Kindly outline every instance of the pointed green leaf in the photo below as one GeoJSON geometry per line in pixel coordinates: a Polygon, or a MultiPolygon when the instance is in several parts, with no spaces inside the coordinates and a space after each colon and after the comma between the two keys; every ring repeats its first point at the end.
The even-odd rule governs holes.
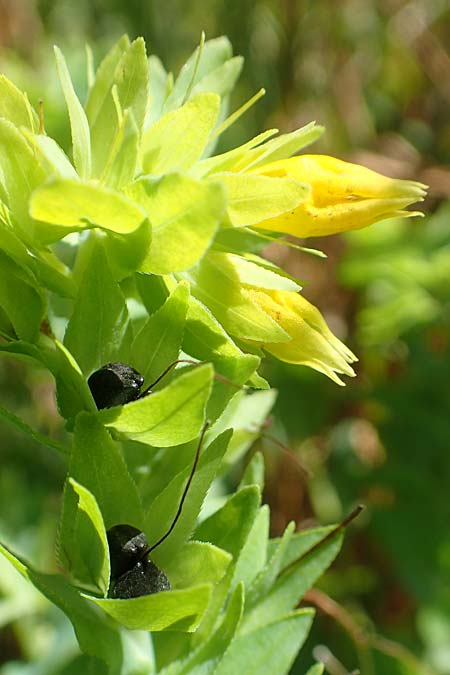
{"type": "Polygon", "coordinates": [[[44,316],[46,306],[45,301],[39,290],[38,286],[32,276],[28,272],[2,251],[0,251],[0,305],[7,315],[19,339],[32,342],[38,338],[41,322],[44,316]]]}
{"type": "Polygon", "coordinates": [[[320,663],[318,663],[314,665],[307,671],[306,675],[322,675],[324,671],[324,665],[320,663]]]}
{"type": "Polygon", "coordinates": [[[227,259],[226,254],[209,252],[197,267],[184,274],[192,283],[191,289],[194,295],[209,308],[224,327],[231,335],[244,339],[263,342],[287,342],[291,340],[290,336],[266,313],[248,298],[231,261],[227,259]]]}
{"type": "Polygon", "coordinates": [[[116,524],[128,523],[140,528],[142,521],[142,510],[136,486],[129,473],[118,444],[112,440],[110,435],[99,422],[93,414],[82,413],[76,418],[73,447],[69,468],[69,475],[91,492],[97,502],[102,514],[107,529],[116,524]]]}
{"type": "Polygon", "coordinates": [[[204,423],[205,415],[205,407],[210,394],[213,372],[209,364],[189,369],[189,372],[182,374],[165,388],[139,400],[120,407],[102,410],[98,414],[100,420],[104,424],[129,438],[160,447],[168,447],[188,442],[197,437],[204,423]]]}
{"type": "Polygon", "coordinates": [[[39,358],[50,371],[56,380],[56,395],[59,411],[64,418],[71,419],[82,410],[96,410],[95,404],[90,393],[86,380],[78,365],[68,350],[56,340],[45,339],[41,337],[39,358]]]}
{"type": "Polygon", "coordinates": [[[152,226],[152,240],[149,252],[140,266],[140,271],[162,274],[184,270],[190,267],[202,257],[209,246],[222,218],[225,209],[224,194],[220,185],[201,182],[178,174],[173,174],[157,180],[144,178],[127,187],[125,193],[145,209],[152,226]]]}
{"type": "Polygon", "coordinates": [[[224,254],[234,269],[241,283],[259,288],[290,291],[295,292],[301,291],[301,286],[293,280],[285,275],[283,271],[275,266],[269,267],[266,261],[256,256],[242,257],[244,256],[229,253],[224,254]]]}
{"type": "Polygon", "coordinates": [[[278,129],[271,129],[259,134],[245,143],[238,147],[221,154],[206,158],[197,163],[191,170],[190,175],[199,178],[217,173],[231,170],[239,160],[246,156],[247,151],[261,144],[266,140],[278,133],[278,129]]]}
{"type": "Polygon", "coordinates": [[[139,136],[141,134],[148,103],[149,89],[149,83],[148,66],[144,39],[140,37],[133,41],[121,58],[114,71],[114,83],[116,86],[119,99],[121,106],[124,111],[128,110],[131,112],[137,128],[139,136]]]}
{"type": "Polygon", "coordinates": [[[185,282],[180,282],[159,310],[150,316],[134,340],[131,349],[134,367],[145,377],[145,386],[147,386],[159,376],[167,366],[178,358],[182,342],[189,297],[189,285],[185,282]]]}
{"type": "Polygon", "coordinates": [[[187,171],[201,156],[217,118],[220,103],[220,99],[216,94],[206,93],[197,95],[175,111],[167,113],[145,131],[142,140],[142,165],[145,173],[160,175],[166,173],[187,171]]]}
{"type": "MultiPolygon", "coordinates": [[[[334,528],[319,528],[321,529],[303,532],[296,535],[292,538],[283,560],[281,573],[266,597],[247,613],[244,619],[244,630],[248,632],[259,629],[266,624],[272,622],[294,608],[304,594],[324,572],[335,558],[340,549],[342,542],[342,533],[326,542],[319,548],[283,573],[284,568],[291,562],[295,560],[334,528]]],[[[271,547],[268,552],[271,554],[271,547]]]]}
{"type": "Polygon", "coordinates": [[[7,421],[12,426],[29,437],[34,441],[44,446],[57,451],[63,455],[67,454],[70,451],[65,446],[48,436],[34,430],[18,416],[2,407],[0,407],[0,418],[7,421]]]}
{"type": "Polygon", "coordinates": [[[25,127],[35,132],[38,128],[38,118],[36,113],[30,104],[27,95],[19,90],[6,76],[0,74],[0,117],[8,120],[18,127],[25,127]]]}
{"type": "Polygon", "coordinates": [[[267,556],[267,545],[269,534],[270,516],[270,512],[267,505],[263,505],[259,510],[248,535],[235,566],[233,581],[236,583],[242,581],[247,589],[253,580],[266,564],[267,556]]]}
{"type": "Polygon", "coordinates": [[[58,73],[69,114],[71,128],[73,152],[74,163],[78,173],[82,179],[88,179],[91,175],[91,143],[89,126],[87,118],[83,108],[75,92],[69,72],[63,54],[56,45],[54,49],[58,73]]]}
{"type": "Polygon", "coordinates": [[[228,38],[222,36],[220,37],[206,41],[201,47],[197,47],[183,66],[176,80],[171,93],[167,99],[164,106],[165,111],[172,110],[179,107],[187,98],[189,93],[203,78],[226,62],[232,55],[232,48],[228,38]],[[199,51],[201,48],[201,54],[199,59],[199,51]]]}
{"type": "Polygon", "coordinates": [[[105,528],[100,510],[92,493],[69,476],[65,486],[58,547],[60,559],[67,571],[83,586],[106,596],[109,584],[110,567],[109,562],[109,551],[105,528]]]}
{"type": "Polygon", "coordinates": [[[161,675],[214,675],[218,665],[233,639],[237,630],[242,615],[244,603],[244,587],[240,583],[235,589],[231,597],[223,618],[220,624],[212,634],[209,639],[205,641],[201,647],[192,653],[184,660],[172,663],[167,668],[162,671],[161,675]]]}
{"type": "MultiPolygon", "coordinates": [[[[221,460],[225,452],[232,432],[229,430],[224,432],[217,438],[202,452],[179,518],[170,536],[157,548],[153,552],[152,557],[158,565],[164,568],[189,537],[195,527],[198,515],[208,490],[219,468],[221,460]]],[[[152,502],[146,514],[145,521],[145,531],[147,532],[150,545],[155,542],[168,531],[177,513],[183,492],[192,469],[192,460],[186,467],[169,482],[167,486],[152,502]]]]}
{"type": "Polygon", "coordinates": [[[190,541],[180,548],[170,560],[168,559],[164,569],[171,582],[172,586],[176,588],[182,588],[202,583],[217,583],[224,575],[231,561],[230,554],[217,547],[205,542],[190,541]]]}
{"type": "Polygon", "coordinates": [[[116,135],[112,143],[111,151],[107,161],[103,176],[104,183],[109,187],[118,190],[132,181],[134,177],[138,161],[139,133],[132,112],[126,109],[116,135]]]}
{"type": "Polygon", "coordinates": [[[196,83],[192,89],[192,95],[207,92],[213,92],[219,95],[222,99],[226,97],[233,88],[242,70],[244,59],[240,55],[229,59],[218,67],[211,71],[196,83]]]}
{"type": "Polygon", "coordinates": [[[244,545],[251,529],[256,516],[260,500],[260,492],[257,486],[248,486],[231,497],[221,509],[205,520],[197,528],[195,534],[196,539],[210,542],[229,552],[236,558],[244,545]]]}
{"type": "Polygon", "coordinates": [[[101,62],[95,74],[95,79],[93,84],[90,88],[88,98],[86,105],[86,113],[92,130],[95,126],[109,93],[113,83],[114,72],[123,55],[130,46],[129,36],[123,35],[113,46],[101,62]]]}
{"type": "Polygon", "coordinates": [[[208,404],[208,418],[214,420],[221,414],[227,403],[238,391],[237,387],[244,384],[259,365],[260,360],[257,356],[243,353],[235,344],[219,323],[211,311],[192,295],[189,300],[189,304],[183,342],[183,348],[186,353],[202,361],[207,361],[213,363],[215,371],[235,385],[219,380],[215,381],[211,398],[208,404]]]}
{"type": "Polygon", "coordinates": [[[45,596],[65,613],[72,623],[82,651],[98,658],[108,664],[110,675],[119,675],[122,658],[122,651],[118,632],[110,623],[105,621],[80,594],[76,589],[72,586],[60,575],[48,575],[37,572],[14,556],[4,547],[0,545],[0,551],[19,572],[25,578],[29,581],[45,596]]]}
{"type": "Polygon", "coordinates": [[[247,174],[222,173],[214,175],[214,180],[218,179],[225,185],[228,199],[228,215],[233,226],[238,227],[254,225],[264,220],[294,209],[307,197],[311,189],[309,185],[301,183],[291,178],[277,178],[247,174]]]}
{"type": "Polygon", "coordinates": [[[110,153],[113,140],[117,133],[120,123],[112,92],[113,87],[117,87],[115,80],[115,73],[130,46],[129,38],[124,36],[114,45],[102,61],[96,72],[94,83],[90,89],[86,107],[86,112],[92,136],[92,175],[99,178],[104,171],[107,160],[110,153]]]}
{"type": "Polygon", "coordinates": [[[241,635],[233,641],[216,671],[216,675],[233,675],[244,672],[248,675],[259,675],[264,672],[268,673],[287,674],[300,648],[308,634],[314,614],[313,610],[304,609],[299,610],[248,635],[241,635]]]}
{"type": "Polygon", "coordinates": [[[239,486],[241,488],[247,485],[258,485],[261,491],[264,489],[264,474],[265,470],[264,463],[264,458],[261,452],[256,452],[251,459],[246,468],[240,482],[239,486]]]}
{"type": "Polygon", "coordinates": [[[161,116],[163,105],[168,93],[168,74],[160,60],[157,56],[152,55],[148,58],[149,78],[149,104],[144,125],[145,130],[161,116]]]}
{"type": "Polygon", "coordinates": [[[199,624],[209,602],[211,587],[208,583],[181,590],[167,591],[125,600],[107,599],[102,599],[86,596],[106,613],[127,628],[134,630],[156,631],[169,630],[188,632],[193,632],[199,624]]]}
{"type": "Polygon", "coordinates": [[[141,224],[146,216],[145,212],[134,202],[122,194],[110,189],[101,187],[93,183],[83,183],[76,181],[64,179],[51,181],[34,192],[31,200],[30,211],[33,218],[46,224],[36,225],[38,235],[44,242],[52,242],[64,237],[71,232],[97,227],[120,234],[125,234],[135,231],[141,224]]]}
{"type": "Polygon", "coordinates": [[[55,140],[48,136],[23,132],[35,151],[46,173],[50,177],[79,180],[79,177],[70,161],[62,149],[55,140]]]}
{"type": "Polygon", "coordinates": [[[305,147],[316,141],[324,133],[324,127],[316,125],[314,121],[290,133],[279,136],[269,141],[263,145],[248,152],[241,160],[237,162],[233,168],[234,171],[247,171],[271,162],[289,157],[305,147]]]}
{"type": "Polygon", "coordinates": [[[276,549],[264,567],[254,579],[248,591],[246,599],[246,606],[247,610],[255,606],[258,602],[266,597],[273,585],[275,580],[279,573],[283,561],[283,557],[288,546],[295,528],[295,525],[292,521],[285,530],[283,535],[279,541],[276,549]]]}
{"type": "Polygon", "coordinates": [[[32,149],[20,131],[10,122],[0,119],[0,196],[9,208],[20,233],[27,243],[33,239],[33,225],[28,211],[29,207],[29,199],[33,190],[45,180],[45,174],[32,149]]]}
{"type": "Polygon", "coordinates": [[[67,327],[64,340],[65,345],[76,359],[83,372],[87,374],[109,362],[119,360],[121,346],[128,324],[128,313],[124,297],[108,266],[104,250],[99,242],[92,249],[90,257],[85,267],[73,312],[67,327]]]}

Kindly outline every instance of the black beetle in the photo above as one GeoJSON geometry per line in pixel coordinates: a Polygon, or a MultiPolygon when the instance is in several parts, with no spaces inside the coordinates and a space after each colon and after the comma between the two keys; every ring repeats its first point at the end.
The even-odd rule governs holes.
{"type": "Polygon", "coordinates": [[[95,402],[98,409],[108,408],[125,404],[146,396],[150,394],[153,387],[157,385],[168,373],[170,370],[180,363],[186,363],[197,366],[201,364],[197,362],[189,359],[178,359],[170,364],[156,380],[141,393],[141,389],[144,383],[144,377],[135,369],[131,366],[121,362],[111,362],[104,365],[100,368],[92,373],[88,379],[88,385],[95,402]]]}
{"type": "Polygon", "coordinates": [[[144,533],[130,525],[120,524],[108,529],[107,536],[109,549],[111,569],[109,596],[113,598],[127,599],[172,589],[166,575],[151,561],[147,557],[150,551],[147,539],[144,533]]]}
{"type": "Polygon", "coordinates": [[[176,514],[168,530],[150,547],[146,535],[136,527],[126,524],[121,524],[111,527],[107,532],[111,571],[110,578],[109,597],[117,599],[128,599],[172,589],[166,574],[161,570],[148,558],[149,554],[163,543],[173,530],[182,512],[183,505],[187,495],[198,464],[204,436],[208,427],[208,422],[203,428],[196,451],[192,468],[181,498],[176,514]]]}

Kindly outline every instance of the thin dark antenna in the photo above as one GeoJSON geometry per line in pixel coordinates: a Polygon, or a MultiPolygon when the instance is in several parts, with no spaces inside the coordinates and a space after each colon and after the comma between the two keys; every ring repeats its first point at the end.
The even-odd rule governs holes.
{"type": "Polygon", "coordinates": [[[191,471],[180,501],[177,512],[168,531],[154,544],[146,550],[141,559],[148,555],[162,543],[172,532],[182,512],[183,506],[186,498],[195,473],[198,463],[203,442],[205,434],[209,426],[208,421],[203,427],[196,452],[191,471]]]}
{"type": "Polygon", "coordinates": [[[281,571],[279,576],[281,576],[288,572],[291,568],[295,566],[300,562],[307,558],[326,543],[332,539],[360,514],[365,508],[365,506],[360,504],[342,521],[309,549],[289,564],[281,571]]]}
{"type": "MultiPolygon", "coordinates": [[[[168,365],[158,378],[147,387],[142,393],[140,397],[143,397],[150,393],[151,389],[155,386],[177,365],[181,363],[189,364],[197,367],[204,364],[204,362],[201,362],[190,359],[177,359],[168,365]]],[[[244,385],[239,385],[233,382],[227,378],[217,373],[214,373],[214,378],[225,383],[230,385],[238,389],[245,390],[250,388],[244,385]]]]}

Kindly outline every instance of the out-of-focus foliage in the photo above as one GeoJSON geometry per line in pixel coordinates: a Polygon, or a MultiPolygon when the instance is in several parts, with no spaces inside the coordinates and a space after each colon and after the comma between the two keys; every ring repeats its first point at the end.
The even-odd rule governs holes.
{"type": "MultiPolygon", "coordinates": [[[[316,649],[331,674],[342,672],[332,660],[337,659],[349,671],[359,666],[365,675],[422,675],[428,666],[441,675],[450,673],[449,516],[449,371],[450,353],[448,249],[448,208],[445,204],[427,221],[387,222],[343,240],[329,238],[327,249],[330,266],[293,252],[285,262],[305,283],[305,295],[322,309],[339,337],[351,336],[350,345],[360,358],[358,376],[344,391],[312,374],[271,365],[267,373],[280,391],[272,433],[282,433],[314,476],[307,482],[286,457],[276,456],[270,441],[263,441],[274,467],[266,495],[275,509],[271,530],[279,533],[289,518],[336,520],[355,497],[370,505],[350,548],[323,583],[323,591],[335,597],[351,614],[353,624],[339,611],[333,613],[345,623],[342,631],[334,619],[321,612],[296,673],[303,674],[311,663],[314,646],[325,642],[332,654],[316,649]],[[345,252],[339,287],[333,281],[333,263],[345,252]],[[393,642],[376,642],[381,651],[367,647],[376,633],[393,642]]],[[[33,103],[44,97],[46,120],[66,147],[62,99],[49,91],[57,83],[47,56],[49,43],[67,44],[78,92],[84,79],[84,58],[79,39],[96,40],[95,53],[100,55],[115,36],[143,34],[150,48],[175,70],[204,29],[209,37],[225,33],[247,62],[234,99],[241,102],[264,85],[271,92],[223,137],[224,149],[248,139],[255,128],[277,126],[285,132],[314,118],[329,131],[316,147],[397,176],[419,179],[431,185],[431,210],[450,193],[448,162],[450,158],[450,62],[449,58],[450,10],[445,0],[232,0],[194,0],[187,5],[182,0],[70,2],[66,0],[3,0],[0,25],[2,70],[28,90],[33,103]],[[46,79],[48,93],[35,86],[46,79]],[[49,77],[29,75],[38,68],[49,77]]],[[[54,521],[40,518],[41,509],[57,518],[58,505],[53,502],[63,480],[62,468],[49,451],[27,445],[2,424],[0,493],[1,513],[8,513],[9,532],[0,521],[1,538],[15,537],[45,560],[54,521]],[[48,484],[33,479],[38,472],[48,484]]],[[[19,634],[5,629],[1,654],[6,661],[24,649],[31,659],[49,650],[55,639],[63,660],[68,631],[66,623],[46,621],[38,598],[21,595],[27,617],[19,634]]],[[[56,422],[45,379],[24,383],[22,368],[9,364],[2,370],[2,401],[14,399],[26,420],[45,431],[56,422]]],[[[26,675],[9,665],[1,673],[26,675]]],[[[327,610],[323,597],[316,596],[316,604],[327,610]]],[[[272,250],[278,261],[288,253],[272,250]]],[[[19,582],[14,583],[14,592],[23,593],[19,582]]]]}

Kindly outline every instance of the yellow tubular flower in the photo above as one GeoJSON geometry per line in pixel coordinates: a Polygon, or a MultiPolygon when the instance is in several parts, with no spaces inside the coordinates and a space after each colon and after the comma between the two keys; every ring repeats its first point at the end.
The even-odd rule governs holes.
{"type": "Polygon", "coordinates": [[[257,227],[279,232],[285,232],[299,237],[322,236],[365,227],[385,218],[396,217],[409,217],[422,214],[420,212],[403,210],[413,203],[423,201],[426,191],[426,185],[414,181],[389,178],[367,168],[324,155],[302,155],[277,161],[259,167],[250,172],[268,176],[293,178],[301,182],[310,184],[312,189],[310,194],[296,209],[258,223],[257,227]]]}
{"type": "Polygon", "coordinates": [[[355,376],[354,372],[349,364],[358,360],[353,353],[332,333],[318,309],[297,293],[289,291],[265,290],[248,287],[245,291],[253,302],[259,306],[277,322],[281,328],[291,336],[291,341],[280,343],[266,343],[258,345],[282,361],[295,364],[306,365],[326,375],[339,385],[345,385],[337,374],[344,374],[348,376],[355,376]]]}

